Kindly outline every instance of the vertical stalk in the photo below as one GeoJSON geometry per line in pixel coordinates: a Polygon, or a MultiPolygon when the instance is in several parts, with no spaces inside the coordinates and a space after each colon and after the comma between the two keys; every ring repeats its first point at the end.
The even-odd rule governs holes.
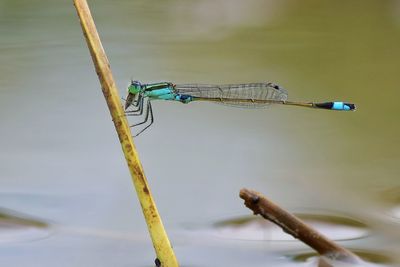
{"type": "Polygon", "coordinates": [[[107,57],[103,48],[94,22],[86,0],[74,0],[74,4],[77,11],[85,38],[98,76],[100,81],[102,90],[105,98],[120,141],[132,178],[133,183],[137,193],[158,260],[157,266],[161,264],[164,267],[174,267],[179,265],[177,261],[153,199],[141,164],[131,134],[130,129],[121,104],[120,99],[107,57]]]}

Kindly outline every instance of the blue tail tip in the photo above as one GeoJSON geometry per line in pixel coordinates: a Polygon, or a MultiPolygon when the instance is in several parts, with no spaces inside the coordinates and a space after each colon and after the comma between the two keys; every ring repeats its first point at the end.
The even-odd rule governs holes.
{"type": "Polygon", "coordinates": [[[348,110],[355,111],[356,109],[356,105],[352,103],[344,103],[348,108],[348,110]]]}
{"type": "Polygon", "coordinates": [[[356,110],[356,108],[355,104],[351,103],[341,102],[325,102],[323,103],[316,103],[315,106],[319,108],[325,109],[338,110],[348,111],[352,111],[356,110]]]}
{"type": "Polygon", "coordinates": [[[354,111],[356,108],[355,104],[342,102],[333,102],[333,104],[332,109],[337,110],[354,111]]]}

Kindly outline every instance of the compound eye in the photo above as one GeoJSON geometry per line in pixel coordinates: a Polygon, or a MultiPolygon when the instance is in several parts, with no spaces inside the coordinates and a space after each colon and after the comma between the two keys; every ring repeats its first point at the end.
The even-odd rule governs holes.
{"type": "Polygon", "coordinates": [[[138,86],[142,85],[141,84],[140,82],[136,80],[134,82],[132,79],[131,84],[131,85],[138,86]]]}

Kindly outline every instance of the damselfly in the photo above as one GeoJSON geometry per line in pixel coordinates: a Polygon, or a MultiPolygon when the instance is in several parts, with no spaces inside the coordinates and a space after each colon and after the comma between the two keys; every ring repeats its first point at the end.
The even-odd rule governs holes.
{"type": "Polygon", "coordinates": [[[263,83],[230,84],[224,85],[192,84],[174,84],[170,82],[165,82],[146,84],[142,84],[137,81],[132,81],[129,87],[125,105],[125,111],[127,116],[144,116],[144,120],[131,126],[134,127],[148,123],[136,136],[141,133],[153,124],[154,120],[151,102],[153,100],[162,100],[177,101],[186,104],[195,101],[208,101],[237,107],[254,108],[265,107],[271,104],[279,104],[321,109],[348,111],[355,110],[355,105],[350,103],[340,102],[324,102],[320,103],[308,102],[295,102],[286,100],[288,95],[286,90],[276,84],[267,82],[263,83]]]}

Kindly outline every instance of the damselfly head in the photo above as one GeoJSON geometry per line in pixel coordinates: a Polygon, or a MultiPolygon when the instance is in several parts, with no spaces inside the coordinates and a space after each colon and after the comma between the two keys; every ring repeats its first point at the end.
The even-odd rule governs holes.
{"type": "Polygon", "coordinates": [[[141,83],[138,81],[133,81],[132,79],[131,83],[128,88],[128,93],[136,94],[139,93],[142,87],[141,83]]]}
{"type": "Polygon", "coordinates": [[[128,108],[132,103],[135,98],[135,95],[128,92],[128,94],[126,98],[125,105],[125,110],[129,109],[128,108]]]}
{"type": "Polygon", "coordinates": [[[132,79],[131,83],[128,88],[128,93],[126,99],[125,106],[125,110],[131,105],[135,98],[135,97],[140,91],[142,87],[141,83],[138,81],[133,81],[132,79]]]}

